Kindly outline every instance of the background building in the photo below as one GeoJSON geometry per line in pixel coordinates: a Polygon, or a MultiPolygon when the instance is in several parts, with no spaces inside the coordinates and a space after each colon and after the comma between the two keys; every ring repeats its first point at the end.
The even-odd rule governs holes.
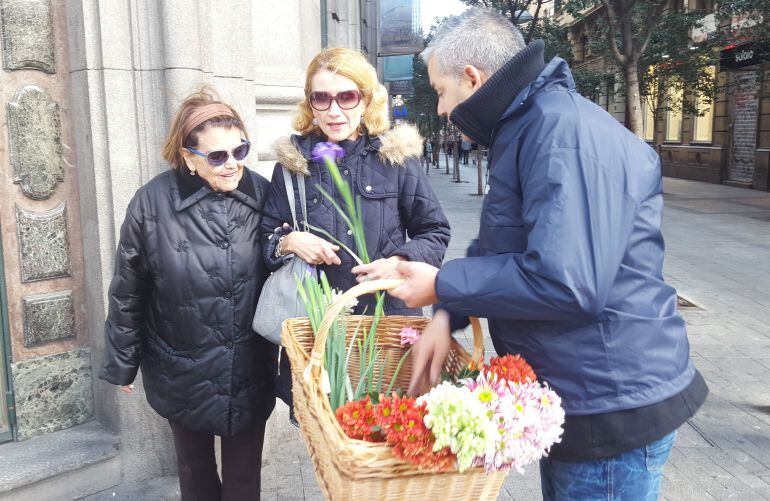
{"type": "MultiPolygon", "coordinates": [[[[103,354],[103,326],[118,232],[129,200],[140,186],[167,168],[158,155],[172,114],[184,96],[203,83],[212,85],[242,113],[255,144],[249,163],[268,176],[274,163],[269,144],[288,132],[296,104],[302,97],[306,64],[326,44],[362,49],[372,57],[377,55],[376,0],[133,0],[0,0],[0,99],[0,230],[0,443],[0,499],[71,499],[121,485],[139,485],[153,478],[175,475],[176,466],[169,426],[149,408],[143,396],[141,378],[135,382],[139,391],[127,396],[97,378],[103,354]]],[[[283,426],[287,417],[278,415],[271,426],[283,426]]]]}
{"type": "MultiPolygon", "coordinates": [[[[756,17],[750,21],[744,16],[735,16],[726,20],[715,18],[716,2],[701,0],[683,0],[681,9],[697,12],[703,15],[702,27],[691,32],[689,44],[692,48],[715,38],[718,33],[733,32],[734,38],[718,37],[724,41],[718,63],[710,69],[719,91],[710,102],[698,102],[685,90],[673,91],[675,99],[689,100],[700,110],[699,114],[674,108],[654,114],[651,106],[644,106],[644,125],[643,138],[660,152],[664,176],[745,187],[765,191],[770,190],[768,167],[770,160],[770,54],[767,38],[742,34],[758,32],[751,29],[756,17]]],[[[586,69],[600,73],[611,73],[614,62],[591,52],[590,36],[603,13],[603,7],[597,6],[576,20],[565,14],[559,19],[568,29],[568,37],[572,45],[573,67],[576,72],[586,69]]],[[[582,92],[622,122],[626,121],[624,100],[619,75],[614,83],[605,81],[588,90],[582,92]]],[[[769,20],[759,18],[759,22],[767,24],[769,20]]]]}

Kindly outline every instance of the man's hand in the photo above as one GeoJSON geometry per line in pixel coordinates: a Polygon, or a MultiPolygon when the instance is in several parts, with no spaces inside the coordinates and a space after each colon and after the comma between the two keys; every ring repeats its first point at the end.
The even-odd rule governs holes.
{"type": "Polygon", "coordinates": [[[406,283],[390,292],[391,295],[404,301],[408,307],[418,307],[431,305],[439,301],[436,294],[435,285],[436,276],[439,270],[435,267],[422,262],[399,262],[396,267],[397,272],[406,279],[406,283]]]}
{"type": "Polygon", "coordinates": [[[309,264],[314,265],[324,264],[331,265],[338,265],[342,262],[335,252],[339,250],[339,246],[332,244],[321,238],[311,233],[307,232],[294,231],[285,236],[282,245],[282,250],[283,254],[293,253],[309,264]]]}
{"type": "Polygon", "coordinates": [[[134,385],[132,384],[128,384],[130,385],[126,385],[120,386],[120,391],[125,392],[123,393],[131,394],[133,391],[134,385]]]}
{"type": "Polygon", "coordinates": [[[423,389],[426,376],[430,387],[434,386],[440,379],[441,371],[449,352],[451,344],[450,319],[448,312],[444,310],[438,310],[423,331],[419,339],[412,348],[412,373],[408,393],[415,396],[423,389]]]}
{"type": "Polygon", "coordinates": [[[357,266],[351,270],[353,274],[357,275],[356,279],[359,283],[370,280],[386,279],[391,278],[400,278],[401,275],[395,270],[398,263],[406,261],[406,259],[400,256],[393,256],[389,258],[378,259],[370,263],[357,266]]]}

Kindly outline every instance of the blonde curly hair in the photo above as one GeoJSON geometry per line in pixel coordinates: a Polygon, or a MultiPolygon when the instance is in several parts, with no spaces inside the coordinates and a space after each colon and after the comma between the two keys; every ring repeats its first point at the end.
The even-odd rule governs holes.
{"type": "Polygon", "coordinates": [[[305,86],[305,97],[298,105],[299,111],[293,122],[293,126],[301,135],[305,136],[311,133],[321,133],[319,126],[313,124],[313,111],[310,105],[309,100],[312,79],[319,71],[326,70],[350,79],[355,83],[362,95],[365,107],[362,117],[362,123],[370,135],[377,136],[391,128],[388,113],[388,98],[386,88],[378,82],[376,70],[365,58],[360,52],[344,48],[328,48],[320,52],[311,62],[307,68],[305,86]]]}

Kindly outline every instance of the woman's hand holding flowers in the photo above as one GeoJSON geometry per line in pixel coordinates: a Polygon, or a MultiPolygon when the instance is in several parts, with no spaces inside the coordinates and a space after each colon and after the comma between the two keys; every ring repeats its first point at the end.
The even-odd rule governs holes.
{"type": "Polygon", "coordinates": [[[306,262],[313,265],[325,264],[328,265],[341,265],[341,261],[335,252],[339,250],[339,246],[332,244],[321,238],[309,232],[294,231],[284,236],[282,244],[282,253],[287,254],[292,253],[299,257],[306,262]]]}

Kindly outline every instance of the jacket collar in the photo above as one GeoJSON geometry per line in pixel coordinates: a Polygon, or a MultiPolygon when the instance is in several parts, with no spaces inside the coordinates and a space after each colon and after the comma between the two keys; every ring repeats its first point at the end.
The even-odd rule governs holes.
{"type": "MultiPolygon", "coordinates": [[[[209,196],[215,195],[217,192],[211,189],[207,182],[198,176],[191,176],[186,168],[173,170],[173,179],[171,183],[172,198],[177,211],[182,211],[188,208],[209,196]]],[[[260,210],[261,208],[250,170],[244,167],[243,174],[236,189],[223,195],[234,198],[256,210],[260,210]]]]}
{"type": "MultiPolygon", "coordinates": [[[[364,134],[360,140],[349,144],[341,144],[346,150],[346,158],[368,151],[375,151],[383,163],[395,166],[403,166],[409,157],[419,158],[422,154],[423,140],[416,128],[410,125],[405,124],[396,126],[379,136],[371,136],[364,134]]],[[[309,175],[309,167],[313,146],[323,140],[319,135],[311,135],[305,136],[294,135],[290,137],[281,138],[272,145],[278,162],[289,171],[309,175]]]]}
{"type": "Polygon", "coordinates": [[[536,40],[518,53],[489,78],[475,93],[455,108],[451,114],[451,122],[457,126],[466,136],[483,145],[488,146],[495,126],[518,94],[538,77],[545,67],[543,59],[544,44],[542,40],[536,40]]]}
{"type": "Polygon", "coordinates": [[[567,62],[559,57],[554,57],[535,80],[521,91],[501,116],[499,120],[504,120],[515,112],[526,102],[529,97],[539,93],[555,89],[567,90],[571,92],[575,90],[575,83],[567,62]]]}

